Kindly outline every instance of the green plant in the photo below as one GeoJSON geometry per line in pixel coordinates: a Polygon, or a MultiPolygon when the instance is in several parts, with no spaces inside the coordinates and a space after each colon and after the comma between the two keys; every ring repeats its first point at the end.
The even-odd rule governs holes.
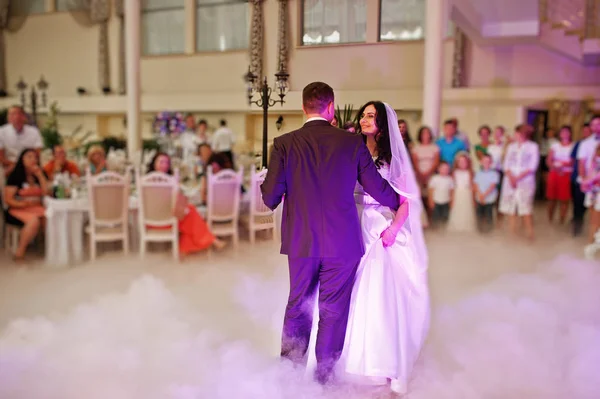
{"type": "Polygon", "coordinates": [[[335,116],[336,119],[338,123],[338,127],[342,128],[344,124],[348,122],[353,122],[354,120],[353,114],[354,112],[353,105],[349,104],[345,104],[343,110],[341,110],[339,106],[336,107],[335,116]]]}
{"type": "Polygon", "coordinates": [[[160,151],[160,146],[157,140],[153,139],[144,139],[142,143],[142,147],[143,151],[149,151],[153,150],[160,151]]]}
{"type": "Polygon", "coordinates": [[[57,102],[56,101],[52,103],[51,102],[48,113],[48,117],[43,127],[40,132],[44,143],[44,148],[52,148],[56,145],[62,144],[63,140],[59,132],[58,123],[58,113],[59,111],[57,102]]]}

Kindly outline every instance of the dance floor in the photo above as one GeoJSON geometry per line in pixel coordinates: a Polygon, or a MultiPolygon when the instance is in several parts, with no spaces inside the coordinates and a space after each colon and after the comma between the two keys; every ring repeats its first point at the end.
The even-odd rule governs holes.
{"type": "MultiPolygon", "coordinates": [[[[326,390],[306,379],[302,372],[277,359],[281,322],[288,287],[286,259],[278,254],[278,245],[264,240],[253,247],[243,241],[239,249],[192,257],[182,264],[174,263],[166,253],[154,254],[142,262],[136,255],[126,258],[106,252],[97,261],[66,269],[54,269],[36,264],[18,268],[5,257],[0,259],[0,398],[47,399],[193,399],[366,398],[370,395],[353,386],[326,390]]],[[[538,225],[539,239],[533,244],[497,233],[487,236],[428,233],[433,314],[430,337],[414,373],[408,398],[505,399],[600,398],[600,379],[596,378],[600,357],[600,263],[581,260],[584,239],[575,240],[557,227],[538,225]]]]}

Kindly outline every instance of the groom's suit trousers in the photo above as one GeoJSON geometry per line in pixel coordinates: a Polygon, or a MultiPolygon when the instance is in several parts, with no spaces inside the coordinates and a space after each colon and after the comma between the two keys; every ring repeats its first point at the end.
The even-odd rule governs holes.
{"type": "Polygon", "coordinates": [[[317,369],[316,374],[317,379],[322,381],[328,379],[336,362],[339,358],[343,348],[346,331],[351,295],[356,273],[360,258],[306,258],[288,256],[290,276],[290,294],[285,314],[283,331],[281,356],[300,364],[306,354],[310,338],[316,290],[319,286],[319,321],[316,348],[317,369]]]}

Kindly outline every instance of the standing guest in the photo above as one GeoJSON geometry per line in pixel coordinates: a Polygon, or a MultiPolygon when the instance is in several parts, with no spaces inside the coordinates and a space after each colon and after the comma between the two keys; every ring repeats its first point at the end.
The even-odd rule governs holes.
{"type": "Polygon", "coordinates": [[[66,173],[70,176],[80,176],[80,171],[78,167],[75,163],[68,160],[66,156],[66,152],[64,148],[60,145],[55,145],[52,150],[53,155],[53,159],[48,162],[43,168],[47,177],[51,182],[54,178],[55,174],[61,174],[66,173]]]}
{"type": "Polygon", "coordinates": [[[573,207],[573,236],[579,236],[582,232],[584,219],[586,208],[584,204],[585,200],[585,194],[582,190],[578,181],[579,173],[579,169],[577,163],[577,155],[580,144],[591,135],[591,130],[590,125],[586,123],[582,129],[581,139],[575,143],[571,154],[571,158],[573,161],[573,171],[571,175],[571,191],[573,207]]]}
{"type": "Polygon", "coordinates": [[[421,194],[428,216],[431,217],[431,213],[428,204],[428,185],[430,180],[436,171],[440,161],[440,151],[438,146],[434,144],[431,130],[428,126],[424,126],[419,129],[417,138],[418,144],[412,148],[412,158],[417,180],[421,188],[421,194]]]}
{"type": "MultiPolygon", "coordinates": [[[[590,121],[590,126],[592,133],[587,139],[583,140],[579,147],[577,155],[579,174],[579,183],[589,180],[591,172],[591,167],[597,145],[600,145],[600,114],[596,114],[590,121]]],[[[589,234],[588,236],[590,243],[593,243],[595,234],[600,227],[600,209],[596,209],[590,206],[590,219],[589,234]]]]}
{"type": "Polygon", "coordinates": [[[452,206],[447,227],[449,231],[460,232],[470,232],[475,230],[477,226],[473,196],[473,185],[472,187],[473,173],[470,156],[468,152],[464,151],[457,154],[455,160],[455,166],[453,172],[454,186],[452,206]]]}
{"type": "Polygon", "coordinates": [[[412,149],[413,145],[413,141],[411,135],[410,135],[407,123],[404,119],[398,119],[398,127],[400,131],[405,147],[409,150],[409,154],[412,149]]]}
{"type": "MultiPolygon", "coordinates": [[[[491,156],[492,162],[492,168],[499,174],[499,179],[498,190],[500,190],[503,178],[503,162],[507,141],[505,137],[505,128],[499,124],[494,130],[492,141],[487,148],[487,153],[491,156]]],[[[497,214],[497,222],[498,226],[501,226],[503,220],[503,216],[499,211],[497,214]]],[[[496,205],[499,209],[499,195],[496,205]]]]}
{"type": "Polygon", "coordinates": [[[450,119],[450,120],[454,126],[457,138],[464,143],[465,151],[470,152],[471,146],[471,144],[467,134],[459,130],[459,124],[458,119],[454,117],[450,119]]]}
{"type": "Polygon", "coordinates": [[[6,223],[21,227],[18,246],[14,256],[15,260],[19,261],[23,260],[28,244],[36,237],[43,223],[45,212],[42,202],[43,198],[48,192],[49,185],[43,170],[39,165],[39,159],[36,149],[24,149],[7,179],[3,194],[7,207],[5,218],[6,223]]]}
{"type": "Polygon", "coordinates": [[[488,154],[484,154],[480,160],[481,168],[475,175],[473,185],[476,204],[476,212],[479,232],[489,232],[493,227],[493,218],[494,208],[497,201],[498,193],[498,185],[500,180],[498,172],[492,168],[492,157],[488,154]]]}
{"type": "Polygon", "coordinates": [[[500,212],[509,217],[511,233],[516,234],[516,227],[517,217],[521,217],[525,230],[526,235],[529,239],[534,240],[533,217],[533,205],[535,196],[536,184],[535,175],[539,165],[539,146],[530,139],[534,131],[531,125],[522,124],[517,126],[513,141],[507,148],[504,164],[504,176],[502,184],[500,203],[500,212]]]}
{"type": "Polygon", "coordinates": [[[199,119],[196,129],[196,133],[200,144],[207,143],[208,143],[208,125],[206,120],[202,119],[200,121],[199,119]]]}
{"type": "Polygon", "coordinates": [[[441,161],[438,167],[438,173],[431,178],[428,184],[428,204],[432,214],[432,220],[434,227],[445,226],[448,221],[453,200],[454,185],[454,181],[450,173],[450,166],[446,162],[441,161]]]}
{"type": "Polygon", "coordinates": [[[445,120],[443,128],[444,137],[439,138],[436,142],[437,145],[440,149],[440,156],[441,160],[445,162],[449,165],[453,165],[455,158],[457,153],[467,150],[464,142],[457,138],[456,133],[457,132],[455,124],[452,120],[445,120]]]}
{"type": "Polygon", "coordinates": [[[483,156],[488,154],[488,148],[490,145],[491,131],[490,126],[484,125],[479,128],[478,132],[481,142],[475,146],[475,151],[477,159],[480,163],[483,156]]]}
{"type": "Polygon", "coordinates": [[[27,125],[27,117],[23,107],[14,105],[10,107],[7,114],[8,123],[0,127],[0,163],[4,168],[6,175],[10,174],[18,158],[26,148],[34,149],[39,153],[43,146],[42,138],[39,131],[35,126],[27,125]]]}
{"type": "Polygon", "coordinates": [[[546,161],[549,172],[546,188],[546,197],[548,201],[548,220],[552,223],[557,202],[560,202],[559,222],[564,225],[567,214],[569,202],[571,199],[571,188],[570,186],[574,163],[571,156],[573,150],[572,133],[571,127],[565,125],[560,129],[559,136],[560,141],[553,143],[547,156],[546,161]]]}
{"type": "Polygon", "coordinates": [[[200,143],[200,140],[196,133],[196,125],[194,116],[192,114],[188,114],[185,119],[186,127],[185,131],[181,134],[179,138],[181,146],[184,152],[184,159],[187,159],[188,156],[192,155],[196,152],[197,148],[200,143]]]}
{"type": "Polygon", "coordinates": [[[233,131],[227,126],[227,122],[224,119],[220,121],[220,126],[215,132],[213,136],[211,146],[214,152],[218,153],[222,153],[226,155],[231,163],[233,164],[233,147],[235,143],[235,137],[233,131]]]}

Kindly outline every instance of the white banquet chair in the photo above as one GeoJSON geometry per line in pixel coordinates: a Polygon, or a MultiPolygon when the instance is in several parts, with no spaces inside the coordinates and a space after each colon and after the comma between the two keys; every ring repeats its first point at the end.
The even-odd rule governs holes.
{"type": "Polygon", "coordinates": [[[145,257],[147,242],[171,242],[172,246],[173,256],[176,260],[179,259],[179,238],[178,221],[174,214],[179,188],[179,175],[176,169],[173,176],[158,172],[152,172],[140,177],[139,170],[136,171],[136,180],[139,211],[140,255],[145,257]],[[158,227],[159,229],[148,228],[147,226],[158,227]]]}
{"type": "Polygon", "coordinates": [[[128,222],[130,179],[128,171],[124,176],[110,171],[105,172],[92,176],[88,168],[86,178],[90,203],[89,212],[89,224],[86,229],[90,239],[90,256],[93,261],[96,257],[97,242],[109,242],[122,241],[124,254],[129,253],[129,227],[128,222]]]}
{"type": "Polygon", "coordinates": [[[272,236],[274,240],[277,238],[277,233],[275,213],[264,204],[260,187],[264,181],[267,173],[267,168],[257,172],[255,168],[251,168],[250,179],[250,204],[248,213],[242,217],[242,221],[247,227],[249,232],[250,242],[254,245],[256,233],[263,230],[272,230],[272,236]]]}
{"type": "Polygon", "coordinates": [[[207,204],[206,219],[210,230],[216,237],[232,236],[234,247],[238,247],[239,237],[239,214],[243,176],[243,167],[236,171],[228,169],[222,170],[217,173],[212,174],[212,167],[208,167],[207,180],[207,204]]]}

